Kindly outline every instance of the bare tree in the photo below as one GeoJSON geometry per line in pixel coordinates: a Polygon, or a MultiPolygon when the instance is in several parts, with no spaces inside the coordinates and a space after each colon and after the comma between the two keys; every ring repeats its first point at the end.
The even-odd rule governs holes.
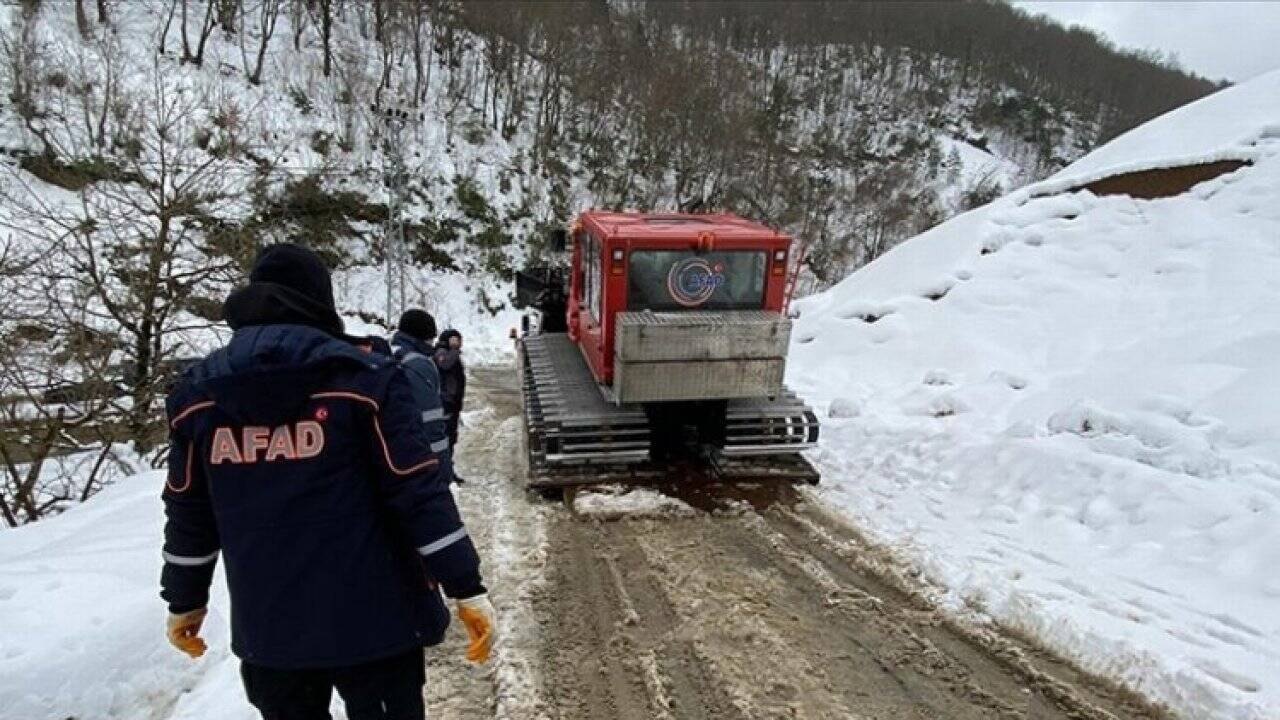
{"type": "Polygon", "coordinates": [[[330,77],[332,72],[332,39],[334,0],[316,0],[314,5],[308,4],[309,12],[313,14],[312,20],[317,24],[320,34],[322,43],[323,59],[322,72],[325,77],[330,77]]]}
{"type": "Polygon", "coordinates": [[[83,130],[93,148],[99,153],[106,152],[109,143],[111,132],[110,122],[113,118],[120,122],[125,121],[123,106],[119,105],[121,77],[123,71],[121,50],[117,36],[112,33],[103,33],[101,37],[90,43],[81,43],[75,50],[75,61],[67,64],[75,69],[75,81],[69,89],[79,109],[83,130]]]}
{"type": "Polygon", "coordinates": [[[165,20],[160,31],[158,45],[160,55],[166,54],[166,49],[167,37],[177,10],[178,5],[181,0],[168,0],[166,5],[165,16],[165,20]]]}
{"type": "Polygon", "coordinates": [[[215,0],[206,0],[205,9],[196,38],[196,48],[194,54],[191,49],[191,42],[188,37],[187,26],[189,0],[181,0],[180,21],[183,52],[182,62],[202,66],[205,46],[207,41],[217,24],[217,18],[215,14],[215,0]]]}
{"type": "Polygon", "coordinates": [[[255,85],[260,84],[265,56],[280,15],[282,0],[257,0],[256,11],[256,25],[253,29],[259,37],[256,58],[250,71],[245,42],[248,36],[245,27],[245,19],[250,13],[250,8],[244,7],[239,14],[240,22],[240,46],[243,63],[249,82],[255,85]]]}
{"type": "Polygon", "coordinates": [[[43,272],[56,252],[49,248],[33,248],[19,252],[12,241],[0,249],[0,289],[8,300],[0,311],[0,518],[11,527],[60,511],[67,503],[86,501],[107,482],[114,467],[113,418],[120,418],[109,376],[112,347],[109,335],[86,332],[77,297],[48,294],[43,272]]]}
{"type": "Polygon", "coordinates": [[[217,24],[222,28],[225,35],[229,37],[236,32],[237,23],[236,16],[243,11],[242,0],[207,0],[212,4],[216,3],[217,9],[217,24]]]}
{"type": "Polygon", "coordinates": [[[75,0],[75,16],[77,29],[82,39],[88,39],[90,35],[89,24],[84,5],[84,0],[75,0]]]}
{"type": "Polygon", "coordinates": [[[306,28],[307,22],[310,16],[307,10],[306,0],[290,0],[290,19],[293,29],[293,46],[295,51],[301,51],[301,40],[306,28]]]}
{"type": "MultiPolygon", "coordinates": [[[[176,340],[184,333],[211,327],[212,321],[194,313],[193,295],[231,276],[235,270],[230,259],[212,257],[204,251],[201,222],[220,213],[236,194],[236,173],[230,171],[227,151],[205,151],[194,139],[208,99],[184,89],[169,88],[158,65],[148,88],[130,110],[135,123],[126,142],[133,148],[107,176],[78,190],[74,201],[52,201],[17,177],[7,198],[11,213],[2,225],[32,246],[57,248],[56,261],[42,269],[51,295],[84,298],[86,325],[119,339],[128,403],[124,422],[129,438],[139,450],[149,449],[159,438],[155,425],[159,418],[157,404],[177,353],[176,340]]],[[[226,112],[215,143],[229,149],[238,143],[234,113],[226,112]]]]}
{"type": "Polygon", "coordinates": [[[48,52],[38,39],[35,30],[36,16],[23,12],[15,22],[0,30],[0,58],[3,62],[3,70],[12,108],[22,123],[23,128],[28,137],[39,145],[39,154],[47,156],[57,155],[57,147],[47,128],[51,115],[40,89],[48,52]]]}

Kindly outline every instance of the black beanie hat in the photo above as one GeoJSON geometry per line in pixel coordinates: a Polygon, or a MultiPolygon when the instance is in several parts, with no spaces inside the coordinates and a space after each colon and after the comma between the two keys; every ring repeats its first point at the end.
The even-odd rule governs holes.
{"type": "Polygon", "coordinates": [[[329,272],[317,254],[310,250],[290,243],[284,243],[266,247],[259,254],[249,276],[250,282],[267,282],[291,288],[331,309],[335,306],[329,272]]]}
{"type": "Polygon", "coordinates": [[[433,316],[424,310],[415,308],[405,311],[400,318],[398,324],[398,330],[420,341],[429,341],[437,335],[437,327],[433,316]]]}
{"type": "Polygon", "coordinates": [[[225,315],[232,328],[250,325],[278,323],[293,323],[309,325],[336,334],[342,334],[343,324],[336,310],[329,272],[319,255],[308,249],[289,242],[268,246],[260,251],[249,276],[250,284],[232,293],[225,305],[225,315]]]}

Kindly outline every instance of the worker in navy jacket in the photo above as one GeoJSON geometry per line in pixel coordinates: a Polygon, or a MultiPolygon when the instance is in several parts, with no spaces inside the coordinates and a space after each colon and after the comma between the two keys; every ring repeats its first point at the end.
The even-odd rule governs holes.
{"type": "Polygon", "coordinates": [[[423,718],[424,646],[440,643],[449,619],[440,591],[453,599],[472,639],[468,659],[486,661],[494,635],[494,615],[479,573],[479,561],[448,488],[448,459],[435,448],[405,372],[392,358],[359,348],[343,335],[327,270],[315,254],[294,245],[275,245],[260,253],[246,286],[231,294],[223,311],[234,332],[230,343],[187,371],[167,401],[171,448],[164,496],[166,516],[161,596],[169,603],[168,639],[194,658],[206,649],[199,636],[217,558],[224,560],[231,605],[231,650],[240,658],[247,696],[267,720],[327,718],[331,692],[337,689],[351,718],[423,718]]]}
{"type": "Polygon", "coordinates": [[[394,358],[401,364],[410,380],[416,400],[423,409],[423,416],[432,450],[446,457],[451,461],[447,464],[453,481],[458,481],[452,461],[453,457],[446,428],[446,414],[442,404],[441,378],[433,357],[433,344],[436,334],[436,324],[434,318],[426,311],[416,308],[405,311],[398,322],[398,331],[391,337],[390,348],[394,358]]]}

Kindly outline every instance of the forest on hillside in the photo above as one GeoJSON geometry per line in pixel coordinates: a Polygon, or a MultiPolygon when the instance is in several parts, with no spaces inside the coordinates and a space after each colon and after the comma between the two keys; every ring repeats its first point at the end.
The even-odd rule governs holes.
{"type": "MultiPolygon", "coordinates": [[[[958,182],[956,164],[934,140],[942,135],[1012,159],[1022,169],[1021,182],[1045,176],[1109,137],[1215,89],[1211,82],[1169,66],[1150,53],[1120,52],[1094,33],[1034,18],[1001,2],[650,2],[627,0],[620,2],[473,3],[456,6],[457,16],[439,24],[444,62],[462,68],[467,61],[453,32],[463,26],[484,44],[483,70],[462,75],[481,80],[481,109],[489,125],[509,138],[525,128],[531,133],[532,156],[553,167],[571,157],[582,163],[594,203],[611,207],[728,208],[791,231],[813,243],[812,270],[822,282],[834,281],[902,239],[1011,188],[993,176],[961,188],[954,198],[941,197],[958,182]]],[[[393,21],[374,13],[382,37],[393,21]]]]}
{"type": "Polygon", "coordinates": [[[286,239],[314,246],[338,269],[339,295],[353,317],[385,324],[361,284],[377,285],[387,214],[398,207],[417,269],[418,299],[429,304],[442,276],[458,277],[471,302],[493,312],[507,304],[509,271],[539,252],[544,232],[587,207],[733,211],[788,231],[807,246],[806,287],[825,287],[926,227],[1061,167],[1119,131],[1212,90],[1215,85],[1144,55],[1122,52],[1086,31],[1070,31],[997,2],[473,2],[450,0],[15,0],[0,8],[0,291],[7,300],[0,312],[0,508],[9,524],[29,521],[94,494],[127,443],[138,458],[158,459],[160,400],[181,359],[204,351],[219,338],[220,301],[260,245],[286,239]],[[93,473],[58,471],[67,456],[92,465],[93,473]],[[404,166],[393,188],[386,169],[404,166]]]}

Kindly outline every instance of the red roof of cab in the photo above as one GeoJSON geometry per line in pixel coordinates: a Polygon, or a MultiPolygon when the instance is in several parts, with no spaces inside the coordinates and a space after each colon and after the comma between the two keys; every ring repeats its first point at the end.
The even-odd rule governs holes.
{"type": "Polygon", "coordinates": [[[597,211],[592,210],[581,214],[580,219],[585,226],[606,237],[621,237],[631,239],[677,239],[695,237],[704,232],[710,232],[720,239],[743,238],[781,238],[785,237],[766,226],[729,214],[652,213],[597,211]]]}

